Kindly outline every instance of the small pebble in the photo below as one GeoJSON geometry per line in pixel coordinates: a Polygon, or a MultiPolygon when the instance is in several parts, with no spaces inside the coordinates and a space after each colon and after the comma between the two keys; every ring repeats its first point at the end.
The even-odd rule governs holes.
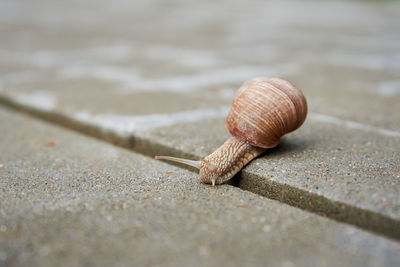
{"type": "Polygon", "coordinates": [[[55,141],[46,141],[45,144],[47,147],[53,147],[55,143],[53,142],[55,141]]]}
{"type": "Polygon", "coordinates": [[[170,174],[175,172],[169,170],[165,172],[167,173],[165,174],[170,174]]]}

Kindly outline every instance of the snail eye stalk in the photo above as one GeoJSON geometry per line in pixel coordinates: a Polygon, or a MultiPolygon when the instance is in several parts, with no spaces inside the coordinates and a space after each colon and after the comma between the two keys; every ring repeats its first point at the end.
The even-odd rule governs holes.
{"type": "Polygon", "coordinates": [[[167,160],[180,163],[194,167],[198,169],[200,169],[200,161],[197,161],[185,159],[173,157],[167,156],[155,156],[155,159],[158,160],[167,160]]]}

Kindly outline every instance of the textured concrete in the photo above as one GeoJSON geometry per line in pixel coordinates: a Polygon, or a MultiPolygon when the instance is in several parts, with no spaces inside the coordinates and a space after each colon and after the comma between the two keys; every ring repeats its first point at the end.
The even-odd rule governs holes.
{"type": "Polygon", "coordinates": [[[243,81],[254,76],[277,76],[288,78],[303,89],[308,100],[310,112],[304,127],[286,138],[285,142],[248,166],[242,173],[239,187],[391,237],[400,239],[400,164],[399,160],[400,130],[400,67],[399,2],[345,1],[281,1],[274,3],[259,1],[206,3],[194,1],[160,3],[156,1],[141,3],[126,1],[74,1],[66,5],[47,0],[31,1],[10,1],[0,2],[0,102],[35,114],[57,123],[149,155],[158,153],[189,156],[197,159],[211,152],[228,137],[223,122],[235,91],[243,81]]]}
{"type": "MultiPolygon", "coordinates": [[[[400,237],[400,142],[398,137],[390,137],[375,133],[348,129],[338,126],[325,125],[308,120],[301,129],[285,137],[279,146],[269,150],[242,171],[239,186],[245,189],[307,209],[389,235],[400,237]]],[[[230,136],[224,128],[224,119],[203,121],[198,123],[176,125],[156,130],[145,137],[156,141],[163,146],[176,148],[182,151],[190,151],[193,155],[204,156],[212,152],[230,136]]]]}
{"type": "Polygon", "coordinates": [[[0,179],[0,265],[13,266],[111,266],[145,265],[204,266],[313,266],[395,266],[400,260],[400,243],[300,210],[228,185],[213,188],[198,181],[193,173],[133,153],[32,119],[24,116],[0,109],[1,132],[0,179]]]}

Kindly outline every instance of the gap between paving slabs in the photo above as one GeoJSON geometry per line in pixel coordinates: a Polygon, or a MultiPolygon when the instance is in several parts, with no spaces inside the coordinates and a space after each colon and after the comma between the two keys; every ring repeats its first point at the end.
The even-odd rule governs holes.
{"type": "MultiPolygon", "coordinates": [[[[373,211],[356,207],[343,202],[339,202],[317,194],[279,182],[268,180],[261,176],[245,169],[231,180],[230,184],[245,190],[312,212],[342,222],[354,225],[366,230],[394,239],[400,240],[400,222],[396,220],[373,211]]],[[[178,157],[184,157],[190,159],[198,159],[198,156],[142,138],[135,136],[121,136],[114,132],[105,130],[93,125],[85,124],[67,116],[61,113],[50,112],[34,108],[17,103],[10,99],[4,96],[0,96],[0,104],[9,108],[29,114],[36,117],[82,133],[127,149],[152,157],[157,154],[165,154],[178,157]]],[[[171,163],[171,164],[194,171],[194,168],[185,166],[178,164],[171,163]]]]}

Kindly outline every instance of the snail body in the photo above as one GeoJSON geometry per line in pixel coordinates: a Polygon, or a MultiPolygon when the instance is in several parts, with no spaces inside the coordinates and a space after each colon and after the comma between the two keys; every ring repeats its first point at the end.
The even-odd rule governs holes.
{"type": "Polygon", "coordinates": [[[197,161],[183,159],[165,156],[157,156],[154,158],[169,160],[189,165],[199,169],[199,179],[204,182],[212,185],[221,184],[229,180],[247,164],[253,159],[263,153],[266,149],[274,147],[278,144],[281,137],[286,134],[295,130],[301,126],[305,120],[307,112],[307,102],[301,90],[297,88],[290,82],[279,78],[255,78],[245,82],[238,90],[232,103],[232,107],[226,120],[225,126],[232,136],[224,144],[211,154],[197,161]]]}

